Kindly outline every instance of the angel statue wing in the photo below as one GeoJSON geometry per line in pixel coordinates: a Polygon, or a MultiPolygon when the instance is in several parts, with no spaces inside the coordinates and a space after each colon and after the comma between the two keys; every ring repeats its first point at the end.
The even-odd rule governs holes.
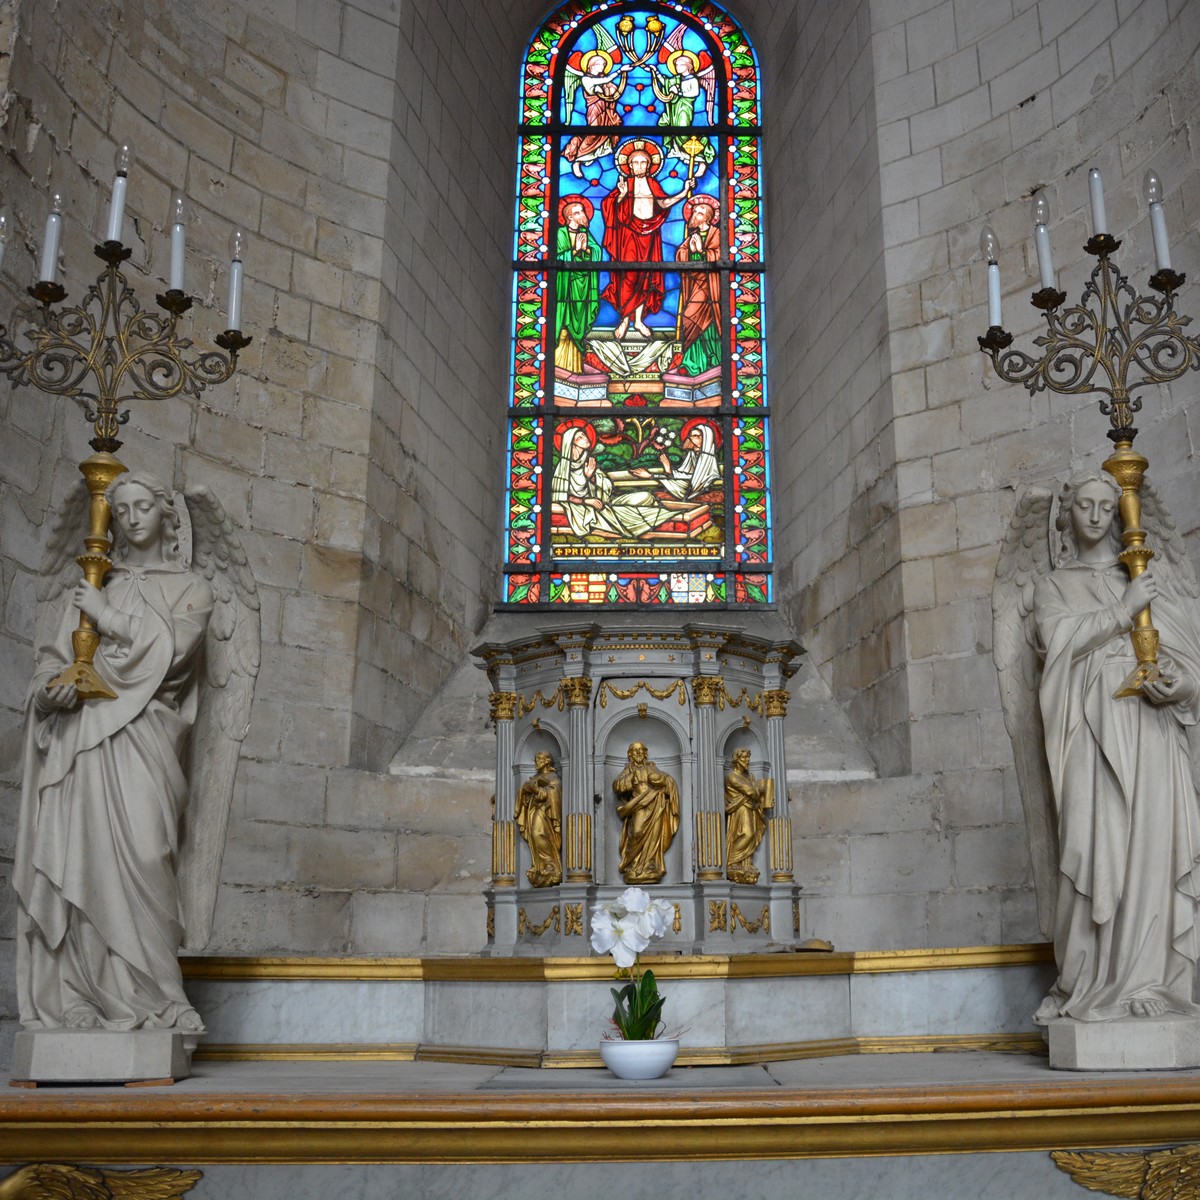
{"type": "Polygon", "coordinates": [[[1141,508],[1141,523],[1147,534],[1147,543],[1155,552],[1155,558],[1168,569],[1159,568],[1158,575],[1169,574],[1170,581],[1183,595],[1193,599],[1200,598],[1200,586],[1176,523],[1171,516],[1156,489],[1147,481],[1143,481],[1140,492],[1141,508]]]}
{"type": "Polygon", "coordinates": [[[1037,694],[1042,666],[1036,643],[1032,617],[1034,587],[1038,579],[1052,569],[1048,532],[1054,494],[1048,489],[1034,486],[1021,495],[1001,548],[992,593],[993,615],[993,657],[997,670],[1005,725],[1010,736],[1029,839],[1036,894],[1039,926],[1046,937],[1053,941],[1059,858],[1057,823],[1051,781],[1045,755],[1044,729],[1037,694]]]}
{"type": "Polygon", "coordinates": [[[88,528],[87,517],[90,501],[84,481],[79,480],[68,492],[53,523],[40,566],[37,593],[37,608],[35,646],[44,645],[53,635],[52,622],[57,621],[59,615],[57,602],[64,591],[75,586],[83,577],[75,556],[83,552],[83,540],[88,528]]]}
{"type": "Polygon", "coordinates": [[[1191,1144],[1160,1150],[1142,1150],[1111,1152],[1085,1152],[1051,1151],[1051,1158],[1060,1169],[1069,1174],[1076,1183],[1087,1189],[1133,1200],[1188,1200],[1196,1195],[1197,1178],[1200,1173],[1200,1145],[1191,1144]]]}
{"type": "Polygon", "coordinates": [[[181,836],[178,872],[187,950],[201,950],[210,938],[225,837],[240,746],[246,735],[260,655],[260,619],[257,589],[236,530],[213,493],[201,486],[185,494],[192,530],[192,570],[204,576],[213,589],[214,605],[207,629],[200,672],[200,693],[197,718],[191,736],[189,772],[190,794],[181,836]]]}
{"type": "Polygon", "coordinates": [[[159,1167],[118,1171],[43,1162],[20,1167],[0,1182],[0,1200],[113,1200],[122,1196],[132,1200],[166,1200],[182,1196],[202,1178],[201,1171],[159,1167]]]}

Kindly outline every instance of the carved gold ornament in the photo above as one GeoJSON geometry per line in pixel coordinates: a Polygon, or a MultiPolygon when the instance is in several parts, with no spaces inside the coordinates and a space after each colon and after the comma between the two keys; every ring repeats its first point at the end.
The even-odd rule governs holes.
{"type": "Polygon", "coordinates": [[[610,694],[621,700],[627,700],[632,698],[643,689],[658,701],[666,700],[677,693],[678,703],[683,707],[687,702],[686,691],[682,680],[678,680],[667,687],[660,689],[655,688],[644,681],[640,681],[628,689],[621,689],[607,682],[603,682],[600,689],[599,703],[601,708],[607,708],[607,699],[610,694]]]}
{"type": "Polygon", "coordinates": [[[560,693],[565,696],[565,701],[568,707],[587,707],[590,702],[592,682],[591,677],[580,676],[563,679],[560,684],[560,693]]]}
{"type": "Polygon", "coordinates": [[[166,1200],[184,1195],[202,1178],[202,1172],[164,1167],[117,1171],[48,1163],[22,1166],[0,1182],[0,1200],[108,1200],[119,1197],[129,1200],[166,1200]]]}
{"type": "Polygon", "coordinates": [[[583,918],[583,908],[582,903],[566,904],[564,911],[565,920],[564,929],[564,936],[582,936],[584,931],[583,918]]]}
{"type": "Polygon", "coordinates": [[[1090,1190],[1137,1200],[1197,1200],[1200,1196],[1200,1145],[1193,1144],[1162,1150],[1119,1152],[1085,1152],[1053,1151],[1050,1156],[1056,1165],[1081,1186],[1090,1190]]]}
{"type": "Polygon", "coordinates": [[[712,706],[718,703],[724,691],[724,679],[719,676],[697,676],[692,679],[692,686],[696,704],[700,706],[712,706]]]}
{"type": "Polygon", "coordinates": [[[516,693],[495,691],[489,695],[490,715],[493,721],[514,719],[519,698],[516,693]]]}
{"type": "Polygon", "coordinates": [[[768,718],[777,717],[786,717],[788,703],[790,699],[790,692],[785,689],[765,690],[762,695],[763,715],[768,718]]]}
{"type": "Polygon", "coordinates": [[[709,932],[725,931],[728,926],[727,905],[726,901],[709,900],[709,932]]]}
{"type": "Polygon", "coordinates": [[[741,911],[737,903],[733,902],[730,906],[730,926],[731,932],[738,924],[750,934],[758,933],[760,929],[768,933],[770,932],[769,905],[764,905],[757,921],[748,920],[741,911]]]}
{"type": "Polygon", "coordinates": [[[561,924],[560,907],[555,904],[544,921],[539,924],[533,924],[524,908],[518,909],[518,936],[522,936],[527,932],[535,936],[540,936],[552,927],[556,933],[561,932],[561,924]]]}
{"type": "Polygon", "coordinates": [[[564,709],[566,702],[563,691],[562,681],[550,696],[545,696],[540,689],[536,690],[531,698],[518,697],[516,715],[523,716],[535,710],[540,703],[543,708],[556,707],[560,712],[564,709]]]}

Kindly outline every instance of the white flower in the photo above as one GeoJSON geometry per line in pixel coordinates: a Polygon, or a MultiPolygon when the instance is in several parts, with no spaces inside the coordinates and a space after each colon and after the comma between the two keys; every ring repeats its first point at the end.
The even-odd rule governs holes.
{"type": "Polygon", "coordinates": [[[591,922],[592,927],[591,944],[596,953],[611,953],[618,969],[629,969],[633,967],[641,951],[645,950],[649,943],[649,937],[643,935],[636,922],[623,915],[613,913],[602,905],[593,911],[591,922]]]}
{"type": "Polygon", "coordinates": [[[636,887],[628,887],[616,900],[613,907],[626,914],[640,915],[646,912],[651,905],[650,897],[643,889],[636,887]]]}

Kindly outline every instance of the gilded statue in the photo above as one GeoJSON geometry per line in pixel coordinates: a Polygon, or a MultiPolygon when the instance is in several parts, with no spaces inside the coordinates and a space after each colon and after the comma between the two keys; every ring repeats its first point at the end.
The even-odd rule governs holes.
{"type": "Polygon", "coordinates": [[[660,772],[649,758],[646,745],[635,741],[628,748],[626,765],[612,785],[617,801],[617,812],[623,822],[620,840],[620,873],[627,884],[659,883],[666,872],[665,855],[679,827],[680,809],[677,781],[668,774],[660,772]]]}
{"type": "Polygon", "coordinates": [[[544,750],[534,756],[536,773],[522,784],[517,795],[514,814],[517,825],[530,850],[531,865],[526,874],[530,884],[536,888],[553,886],[561,883],[563,874],[561,852],[562,789],[552,755],[544,750]]]}
{"type": "Polygon", "coordinates": [[[1118,488],[1106,473],[1075,477],[1060,491],[1057,513],[1058,547],[1050,545],[1051,492],[1032,488],[1018,503],[998,564],[993,599],[995,627],[994,656],[1028,824],[1041,928],[1054,943],[1058,978],[1033,1018],[1040,1025],[1062,1017],[1085,1021],[1200,1013],[1192,999],[1196,962],[1200,954],[1200,813],[1187,731],[1200,720],[1200,589],[1175,526],[1152,487],[1142,488],[1142,523],[1157,554],[1150,569],[1132,580],[1119,560],[1118,488]],[[1129,635],[1136,615],[1150,603],[1160,635],[1160,680],[1145,683],[1138,695],[1114,697],[1137,663],[1129,635]]]}
{"type": "Polygon", "coordinates": [[[726,833],[726,874],[728,879],[736,883],[757,884],[760,872],[753,862],[753,857],[764,837],[767,826],[767,812],[774,807],[774,782],[769,779],[756,780],[750,772],[750,750],[743,747],[734,751],[730,770],[725,777],[724,795],[727,820],[726,833]]]}
{"type": "Polygon", "coordinates": [[[17,985],[20,1020],[26,1029],[167,1029],[194,1035],[204,1028],[185,994],[177,956],[181,945],[200,950],[209,939],[236,764],[247,726],[259,656],[258,597],[242,547],[219,502],[203,487],[177,502],[164,484],[148,473],[121,474],[105,493],[113,517],[116,561],[101,590],[80,579],[71,557],[89,500],[81,485],[67,500],[43,559],[35,649],[35,673],[28,693],[24,775],[14,872],[17,901],[17,985]],[[93,665],[117,698],[81,701],[73,684],[49,684],[73,658],[70,636],[80,611],[89,616],[102,636],[93,665]]]}

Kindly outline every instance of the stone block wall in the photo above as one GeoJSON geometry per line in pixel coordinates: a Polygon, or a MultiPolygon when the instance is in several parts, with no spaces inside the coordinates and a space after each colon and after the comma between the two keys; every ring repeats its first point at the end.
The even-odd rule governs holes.
{"type": "MultiPolygon", "coordinates": [[[[1151,165],[1164,177],[1175,267],[1194,278],[1200,246],[1196,230],[1200,181],[1193,130],[1200,113],[1200,8],[1177,0],[1126,0],[1089,5],[973,0],[903,3],[881,0],[872,7],[879,72],[877,92],[894,423],[913,771],[1006,767],[1011,760],[992,667],[990,592],[998,548],[1019,493],[1032,482],[1047,483],[1101,462],[1111,447],[1095,399],[1038,394],[1001,382],[975,342],[987,325],[985,269],[977,244],[982,225],[990,221],[1000,238],[1005,324],[1028,351],[1043,320],[1027,299],[1039,285],[1029,206],[1031,193],[1044,187],[1053,211],[1050,231],[1061,287],[1076,304],[1095,260],[1081,250],[1091,232],[1086,170],[1094,164],[1104,175],[1110,231],[1124,242],[1115,259],[1136,287],[1144,291],[1154,263],[1141,179],[1151,165]]],[[[1193,462],[1197,420],[1195,375],[1147,393],[1136,445],[1151,461],[1150,474],[1186,531],[1200,525],[1200,493],[1193,462]]],[[[1194,314],[1197,294],[1185,286],[1178,307],[1194,314]]]]}
{"type": "Polygon", "coordinates": [[[899,561],[886,345],[888,323],[870,3],[832,4],[775,3],[756,22],[768,95],[765,143],[770,267],[770,341],[775,468],[775,509],[780,598],[818,669],[851,715],[881,768],[896,773],[907,767],[907,705],[904,693],[899,561]]]}

